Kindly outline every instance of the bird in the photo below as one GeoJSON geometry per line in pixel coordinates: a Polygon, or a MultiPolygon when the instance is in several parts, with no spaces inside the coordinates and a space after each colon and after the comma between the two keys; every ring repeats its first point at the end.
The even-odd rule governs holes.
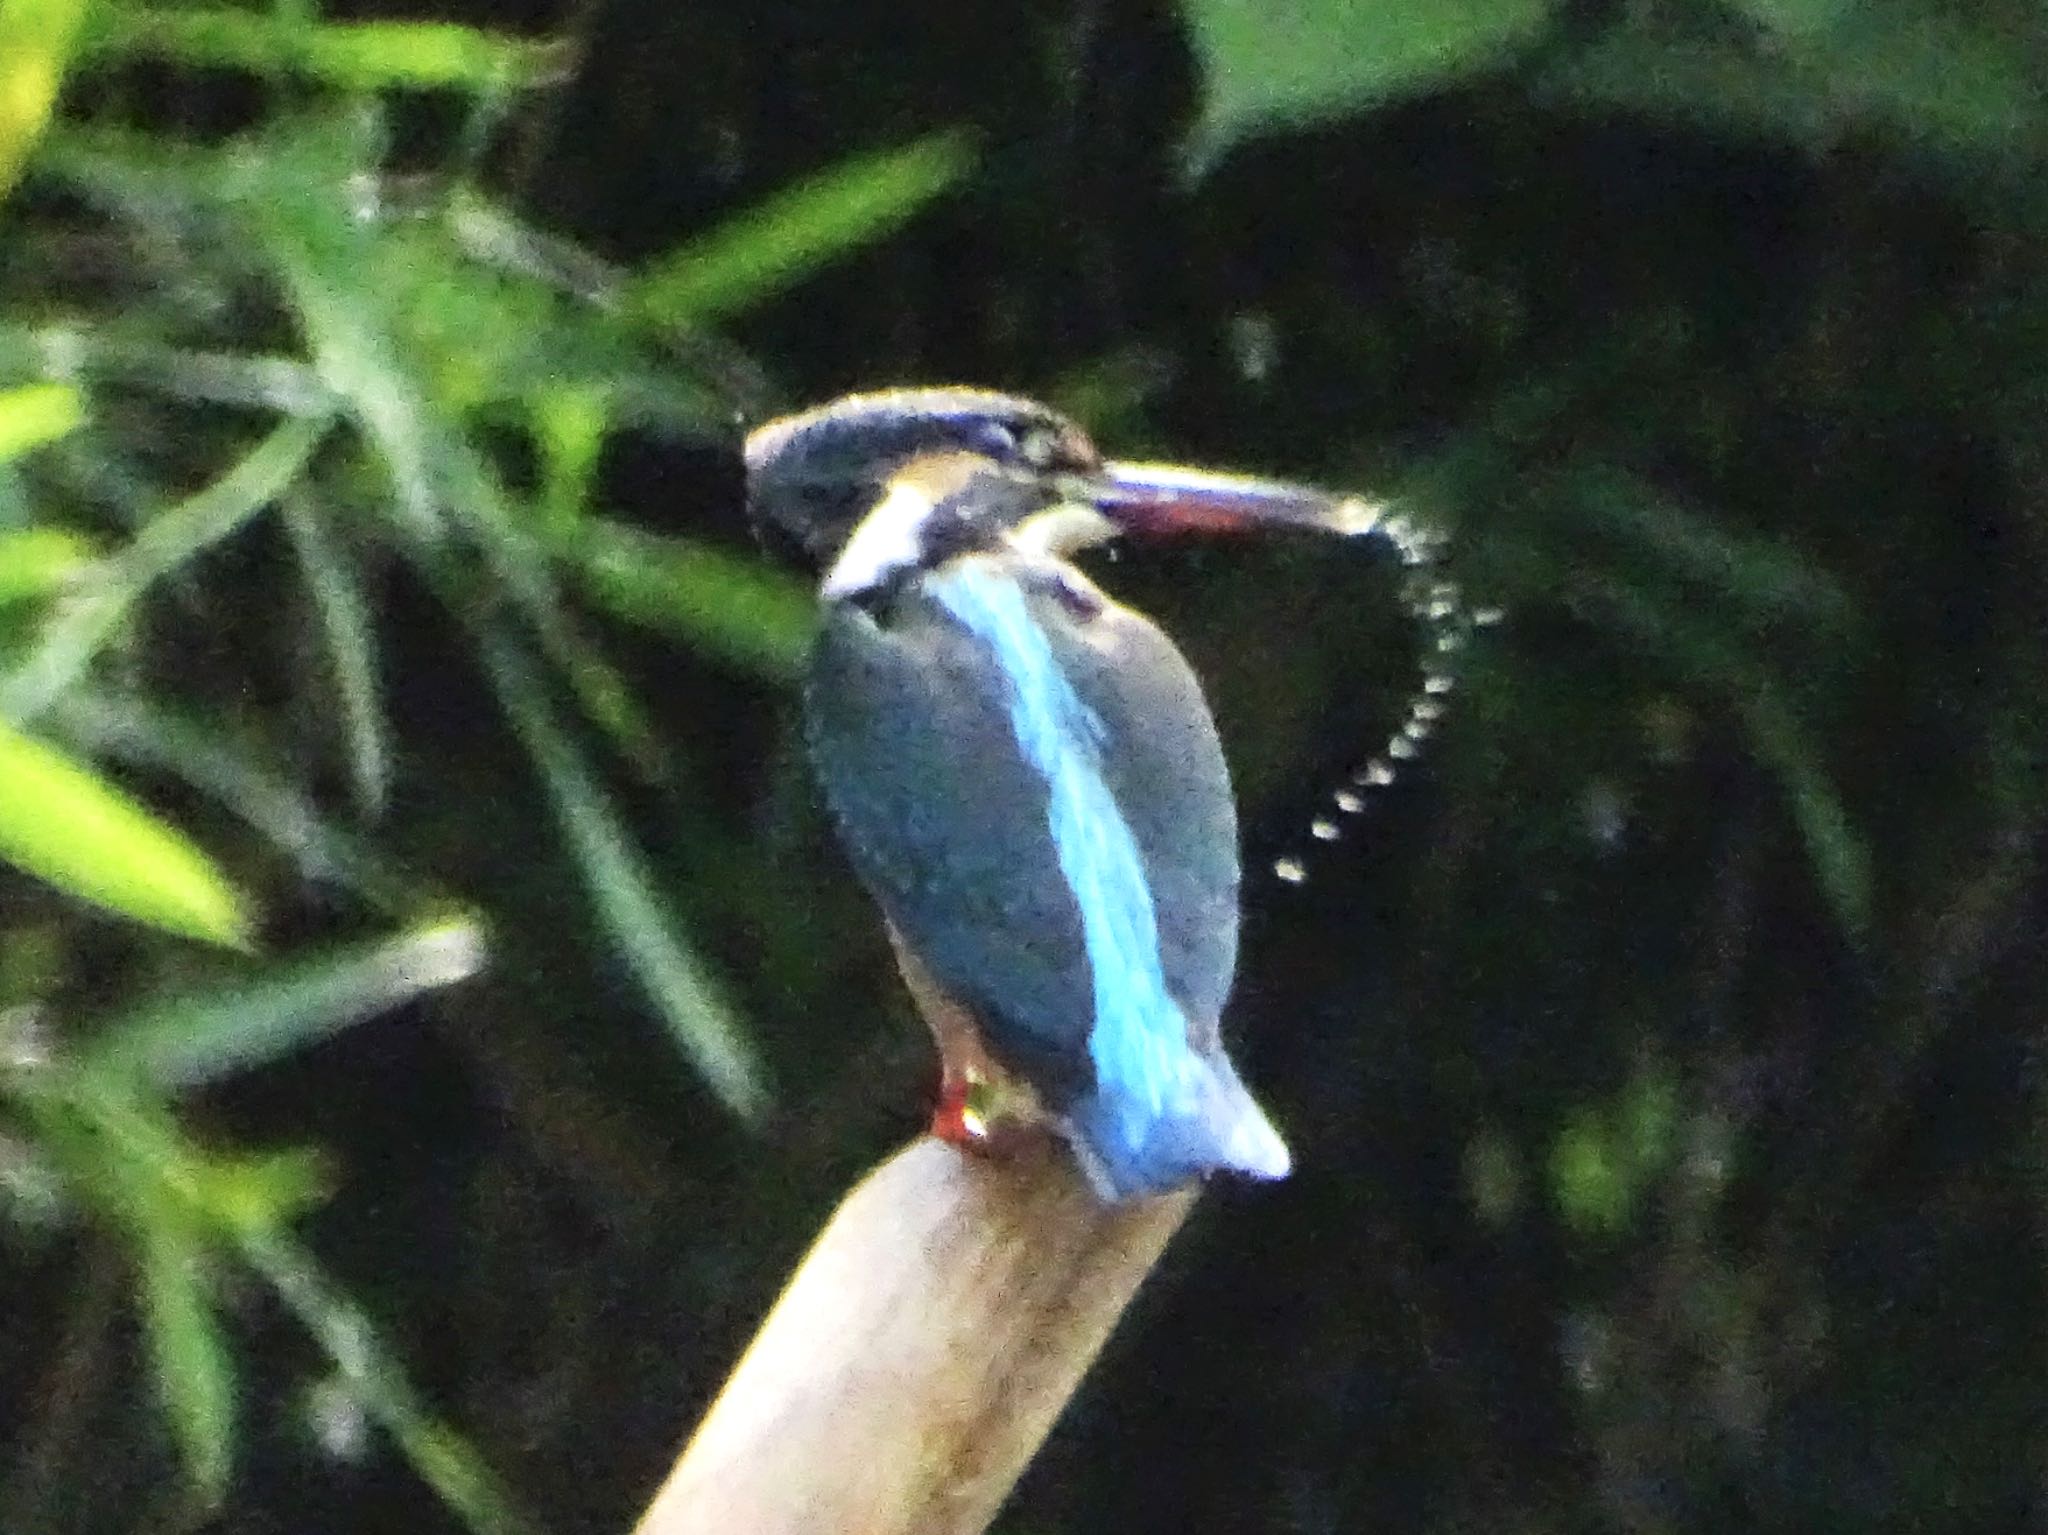
{"type": "Polygon", "coordinates": [[[1158,625],[1104,593],[1071,558],[1114,537],[1298,526],[1355,534],[1378,523],[1380,507],[1297,485],[1163,465],[1107,462],[1080,426],[1050,407],[1016,395],[969,388],[910,388],[854,394],[756,427],[744,442],[749,517],[764,540],[798,556],[819,575],[820,622],[803,690],[804,727],[815,775],[853,870],[882,910],[905,979],[937,1038],[943,1070],[933,1133],[970,1149],[998,1150],[1024,1128],[1047,1127],[1068,1143],[1090,1186],[1108,1204],[1161,1195],[1219,1172],[1272,1181],[1291,1171],[1289,1148],[1227,1055],[1220,1027],[1237,965],[1240,871],[1235,803],[1223,746],[1194,670],[1158,625]]]}

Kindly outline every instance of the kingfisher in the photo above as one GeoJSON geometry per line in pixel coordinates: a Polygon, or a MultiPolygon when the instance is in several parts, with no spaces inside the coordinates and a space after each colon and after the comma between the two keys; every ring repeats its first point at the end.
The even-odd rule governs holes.
{"type": "Polygon", "coordinates": [[[858,394],[759,426],[745,441],[749,517],[768,540],[793,549],[819,574],[821,617],[803,703],[810,757],[852,867],[883,912],[903,975],[939,1042],[942,1077],[933,1133],[971,1148],[995,1150],[1021,1127],[1047,1126],[1069,1143],[1092,1188],[1109,1203],[1166,1193],[1217,1171],[1270,1181],[1290,1171],[1288,1147],[1227,1056],[1220,1027],[1238,956],[1240,863],[1233,793],[1219,736],[1195,673],[1161,628],[1104,593],[1070,558],[1113,537],[1298,526],[1355,534],[1379,522],[1380,507],[1297,485],[1162,465],[1106,461],[1074,421],[1025,397],[947,387],[858,394]]]}

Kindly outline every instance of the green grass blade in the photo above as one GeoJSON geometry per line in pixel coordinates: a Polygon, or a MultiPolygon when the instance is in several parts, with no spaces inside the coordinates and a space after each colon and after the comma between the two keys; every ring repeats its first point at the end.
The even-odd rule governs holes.
{"type": "Polygon", "coordinates": [[[573,856],[602,921],[671,1032],[725,1105],[746,1122],[758,1121],[768,1101],[761,1068],[737,1016],[707,967],[676,933],[664,912],[652,878],[594,777],[556,721],[526,662],[500,633],[484,633],[481,648],[493,685],[542,777],[573,856]]]}
{"type": "Polygon", "coordinates": [[[276,499],[304,470],[325,429],[324,421],[294,418],[280,425],[221,478],[147,522],[127,547],[102,563],[97,584],[54,615],[31,654],[0,682],[0,716],[24,724],[48,707],[76,682],[152,583],[232,533],[276,499]]]}
{"type": "Polygon", "coordinates": [[[234,1362],[209,1292],[207,1251],[178,1213],[153,1204],[154,1217],[146,1219],[137,1235],[139,1300],[146,1345],[161,1404],[178,1446],[187,1482],[200,1512],[217,1510],[227,1494],[234,1458],[236,1386],[234,1362]]]}
{"type": "Polygon", "coordinates": [[[649,777],[659,772],[664,756],[658,733],[621,673],[578,628],[564,608],[554,568],[529,519],[520,516],[489,464],[465,443],[453,443],[439,466],[450,511],[459,519],[534,632],[548,660],[560,670],[583,713],[607,733],[636,769],[649,777]]]}
{"type": "Polygon", "coordinates": [[[251,923],[245,900],[212,861],[182,834],[86,766],[0,722],[0,857],[69,894],[166,931],[226,946],[248,947],[251,923]]]}
{"type": "Polygon", "coordinates": [[[1842,634],[1850,627],[1854,612],[1842,586],[1797,548],[1731,531],[1724,521],[1684,508],[1646,482],[1606,467],[1594,467],[1574,475],[1570,482],[1570,505],[1595,530],[1626,539],[1635,548],[1721,600],[1764,618],[1794,619],[1818,629],[1842,634]]]}
{"type": "Polygon", "coordinates": [[[620,619],[680,638],[708,654],[770,680],[787,684],[800,675],[809,649],[815,616],[815,600],[802,584],[753,560],[679,538],[659,537],[601,519],[587,518],[569,532],[561,547],[588,600],[620,619]]]}
{"type": "Polygon", "coordinates": [[[297,1242],[276,1229],[249,1229],[238,1238],[239,1253],[321,1345],[357,1401],[393,1437],[407,1461],[440,1498],[477,1535],[532,1535],[538,1528],[471,1444],[426,1408],[393,1351],[381,1341],[375,1322],[317,1264],[297,1242]]]}
{"type": "Polygon", "coordinates": [[[1710,620],[1693,618],[1642,596],[1620,580],[1559,573],[1560,590],[1577,581],[1592,594],[1602,615],[1618,623],[1631,639],[1675,660],[1695,683],[1721,691],[1743,723],[1756,756],[1778,778],[1822,894],[1845,935],[1858,943],[1867,936],[1872,916],[1874,886],[1870,850],[1855,825],[1828,770],[1821,744],[1785,700],[1783,689],[1736,644],[1714,630],[1710,620]]]}
{"type": "Polygon", "coordinates": [[[968,175],[976,160],[970,140],[960,133],[941,133],[895,149],[860,156],[804,182],[651,264],[629,287],[625,296],[628,311],[652,323],[688,328],[717,320],[784,290],[849,251],[879,239],[968,175]]]}
{"type": "Polygon", "coordinates": [[[1362,6],[1353,0],[1295,0],[1281,7],[1250,0],[1188,0],[1183,8],[1202,70],[1202,109],[1185,156],[1192,167],[1204,169],[1235,143],[1332,120],[1451,84],[1476,73],[1498,67],[1513,51],[1539,38],[1551,21],[1552,0],[1378,0],[1362,6]]]}
{"type": "Polygon", "coordinates": [[[372,1417],[391,1434],[410,1464],[477,1535],[528,1535],[537,1530],[473,1447],[426,1408],[374,1323],[289,1234],[287,1225],[318,1192],[307,1158],[294,1153],[258,1158],[214,1156],[194,1146],[161,1108],[116,1076],[61,1067],[30,1075],[0,1076],[0,1092],[28,1118],[80,1197],[119,1230],[144,1258],[145,1299],[152,1305],[168,1411],[200,1479],[224,1478],[232,1445],[233,1375],[199,1282],[199,1266],[206,1258],[231,1254],[265,1283],[315,1339],[372,1417]]]}
{"type": "Polygon", "coordinates": [[[211,1227],[203,1196],[205,1163],[158,1107],[67,1063],[32,1073],[0,1076],[0,1092],[34,1129],[36,1147],[48,1154],[73,1198],[99,1216],[133,1253],[137,1274],[137,1297],[151,1372],[200,1513],[220,1504],[233,1466],[236,1373],[210,1293],[211,1227]]]}
{"type": "Polygon", "coordinates": [[[387,939],[339,948],[315,958],[269,967],[251,978],[196,994],[156,999],[108,1021],[79,1054],[84,1064],[172,1090],[204,1085],[277,1059],[426,993],[473,976],[487,960],[486,937],[478,918],[456,917],[425,923],[387,939]]]}
{"type": "Polygon", "coordinates": [[[325,237],[333,233],[311,212],[273,208],[264,210],[264,235],[279,267],[323,383],[348,404],[351,415],[377,453],[396,490],[393,506],[414,538],[431,546],[444,534],[432,475],[442,434],[416,377],[402,366],[389,335],[378,324],[378,308],[342,277],[353,266],[354,254],[346,245],[329,252],[325,237]]]}
{"type": "Polygon", "coordinates": [[[2007,30],[1967,16],[1928,13],[1904,23],[1884,7],[1847,7],[1837,24],[1778,28],[1768,47],[1683,35],[1661,35],[1650,21],[1612,27],[1593,44],[1566,57],[1536,82],[1536,97],[1558,99],[1579,110],[1619,110],[1679,121],[1714,133],[1813,146],[1854,134],[1884,134],[1919,144],[1938,152],[2001,161],[2016,155],[2037,161],[2048,145],[2048,112],[2043,109],[2038,66],[2007,30]]]}
{"type": "Polygon", "coordinates": [[[0,0],[0,202],[12,190],[46,128],[88,8],[83,0],[0,0]]]}
{"type": "Polygon", "coordinates": [[[1742,705],[1742,714],[1757,754],[1780,780],[1822,893],[1838,922],[1853,939],[1866,938],[1872,921],[1874,890],[1871,851],[1855,827],[1827,770],[1820,746],[1774,690],[1758,687],[1742,705]]]}
{"type": "Polygon", "coordinates": [[[36,384],[0,391],[0,463],[5,463],[38,446],[54,440],[75,429],[84,420],[83,396],[73,387],[55,384],[36,384]]]}
{"type": "Polygon", "coordinates": [[[332,541],[319,513],[300,496],[288,496],[283,503],[284,522],[312,598],[328,652],[352,784],[359,809],[372,818],[380,814],[387,800],[390,780],[388,733],[379,684],[376,639],[368,605],[350,567],[332,541]]]}
{"type": "Polygon", "coordinates": [[[310,882],[338,884],[356,893],[387,918],[402,919],[433,899],[361,841],[332,823],[287,775],[225,738],[216,727],[190,720],[135,695],[74,691],[52,713],[52,724],[70,742],[84,746],[91,755],[140,766],[181,779],[257,831],[310,882]]]}
{"type": "Polygon", "coordinates": [[[279,355],[170,346],[147,335],[129,335],[122,323],[0,324],[0,371],[28,369],[82,379],[95,386],[114,384],[184,401],[225,405],[280,415],[329,416],[339,403],[312,367],[294,358],[279,355]]]}
{"type": "Polygon", "coordinates": [[[93,564],[97,553],[92,545],[75,534],[57,528],[41,527],[0,534],[0,606],[50,596],[66,587],[93,564]]]}
{"type": "Polygon", "coordinates": [[[100,59],[152,58],[190,66],[243,70],[264,75],[300,75],[349,91],[448,89],[483,95],[559,84],[567,75],[572,55],[560,43],[526,40],[454,23],[377,21],[327,22],[304,16],[225,6],[146,6],[108,3],[98,6],[86,39],[88,56],[100,59]]]}

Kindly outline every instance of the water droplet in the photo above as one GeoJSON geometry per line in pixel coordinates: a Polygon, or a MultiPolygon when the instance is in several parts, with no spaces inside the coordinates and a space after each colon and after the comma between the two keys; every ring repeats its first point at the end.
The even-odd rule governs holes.
{"type": "Polygon", "coordinates": [[[1484,627],[1496,625],[1505,619],[1505,610],[1497,606],[1487,606],[1473,609],[1471,615],[1472,622],[1476,625],[1484,627]]]}
{"type": "Polygon", "coordinates": [[[1417,743],[1404,735],[1395,738],[1387,744],[1388,755],[1398,760],[1412,760],[1418,753],[1417,743]]]}
{"type": "Polygon", "coordinates": [[[1366,807],[1365,797],[1350,789],[1340,789],[1333,794],[1333,802],[1342,813],[1355,815],[1363,812],[1366,807]]]}
{"type": "MultiPolygon", "coordinates": [[[[1411,707],[1410,714],[1411,720],[1424,723],[1432,723],[1440,719],[1446,710],[1442,702],[1434,698],[1425,697],[1416,701],[1411,707]]],[[[1425,687],[1425,692],[1433,691],[1425,687]]]]}
{"type": "Polygon", "coordinates": [[[1374,761],[1366,766],[1357,781],[1370,786],[1385,786],[1394,782],[1394,774],[1390,765],[1381,761],[1374,761]]]}
{"type": "Polygon", "coordinates": [[[1446,674],[1438,673],[1431,673],[1424,677],[1423,690],[1425,694],[1439,696],[1452,692],[1455,686],[1455,680],[1446,674]]]}
{"type": "Polygon", "coordinates": [[[1311,823],[1311,835],[1322,841],[1337,841],[1341,834],[1340,829],[1336,823],[1325,818],[1319,818],[1311,823]]]}
{"type": "Polygon", "coordinates": [[[1280,880],[1293,884],[1300,884],[1306,880],[1307,871],[1300,859],[1290,856],[1277,859],[1273,865],[1273,872],[1280,880]]]}

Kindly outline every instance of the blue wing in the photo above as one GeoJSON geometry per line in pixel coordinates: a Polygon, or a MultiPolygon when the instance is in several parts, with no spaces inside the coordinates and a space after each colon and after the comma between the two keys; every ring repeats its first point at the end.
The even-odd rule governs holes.
{"type": "Polygon", "coordinates": [[[840,604],[827,613],[807,697],[813,751],[855,866],[932,976],[982,1020],[989,1047],[1068,1114],[1099,1182],[1113,1195],[1169,1186],[1213,1165],[1274,1173],[1286,1156],[1221,1055],[1215,1028],[1235,967],[1238,872],[1234,812],[1220,744],[1192,673],[1163,633],[1062,568],[1015,554],[960,556],[901,585],[880,613],[840,604]],[[1226,1146],[1248,1113],[1263,1134],[1226,1146]]]}

